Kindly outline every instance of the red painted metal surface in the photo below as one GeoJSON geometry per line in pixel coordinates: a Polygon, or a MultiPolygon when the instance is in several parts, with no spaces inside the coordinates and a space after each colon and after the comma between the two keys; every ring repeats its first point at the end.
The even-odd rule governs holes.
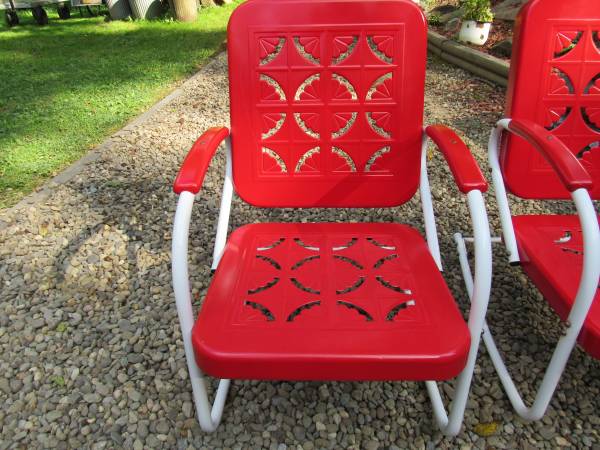
{"type": "Polygon", "coordinates": [[[377,207],[398,205],[410,199],[418,187],[421,143],[426,52],[426,23],[422,12],[411,0],[315,0],[309,1],[255,0],[240,5],[233,14],[228,27],[228,44],[234,184],[239,195],[247,202],[260,206],[325,207],[377,207]]]}
{"type": "MultiPolygon", "coordinates": [[[[537,216],[514,216],[513,222],[518,242],[521,261],[524,270],[536,285],[562,320],[566,320],[574,301],[581,276],[583,260],[582,256],[583,244],[580,224],[577,216],[559,216],[555,215],[537,216]]],[[[600,359],[600,290],[599,288],[578,339],[579,344],[594,358],[600,359]]]]}
{"type": "MultiPolygon", "coordinates": [[[[517,20],[507,102],[506,117],[529,120],[544,127],[563,142],[578,158],[595,181],[599,180],[600,174],[600,8],[597,1],[583,0],[531,0],[521,11],[517,20]]],[[[506,184],[513,193],[524,198],[569,198],[569,194],[545,159],[520,137],[508,137],[504,144],[502,163],[506,184]]],[[[600,198],[600,183],[596,182],[592,194],[595,199],[600,198]]]]}
{"type": "Polygon", "coordinates": [[[185,159],[175,180],[173,188],[175,193],[180,194],[181,192],[188,191],[196,194],[201,190],[202,183],[211,160],[221,143],[229,135],[229,130],[225,127],[214,127],[209,129],[196,140],[185,159]]]}
{"type": "Polygon", "coordinates": [[[208,374],[219,377],[253,379],[325,380],[439,380],[454,377],[464,368],[470,341],[468,328],[432,257],[424,240],[416,230],[400,224],[299,224],[251,224],[238,229],[231,235],[193,330],[193,341],[197,363],[208,374]]]}
{"type": "Polygon", "coordinates": [[[453,174],[455,181],[461,192],[466,193],[473,190],[487,191],[488,185],[481,171],[469,149],[461,139],[454,131],[447,127],[442,125],[434,125],[426,128],[426,133],[435,143],[444,156],[453,174]]]}
{"type": "Polygon", "coordinates": [[[575,156],[562,141],[544,128],[530,121],[519,119],[513,119],[509,125],[509,129],[517,135],[524,139],[539,151],[553,168],[566,189],[571,192],[581,188],[591,190],[593,185],[592,178],[575,156]]]}

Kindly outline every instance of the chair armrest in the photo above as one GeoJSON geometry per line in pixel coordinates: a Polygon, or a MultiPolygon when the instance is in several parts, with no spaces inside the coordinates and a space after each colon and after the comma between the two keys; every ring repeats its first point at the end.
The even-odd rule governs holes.
{"type": "Polygon", "coordinates": [[[487,191],[488,185],[476,161],[467,146],[455,132],[446,126],[440,125],[434,125],[426,127],[425,132],[434,142],[443,155],[449,166],[459,190],[465,194],[471,191],[476,190],[483,192],[487,191]]]}
{"type": "Polygon", "coordinates": [[[513,119],[508,123],[508,130],[524,139],[537,149],[544,157],[553,168],[568,191],[572,192],[578,189],[582,188],[590,190],[593,185],[592,178],[576,157],[562,141],[558,138],[539,125],[527,120],[513,119]]]}
{"type": "Polygon", "coordinates": [[[204,132],[195,142],[186,157],[175,180],[173,188],[175,193],[179,194],[185,191],[197,194],[200,190],[209,165],[216,151],[221,143],[229,134],[229,130],[225,127],[213,127],[204,132]]]}

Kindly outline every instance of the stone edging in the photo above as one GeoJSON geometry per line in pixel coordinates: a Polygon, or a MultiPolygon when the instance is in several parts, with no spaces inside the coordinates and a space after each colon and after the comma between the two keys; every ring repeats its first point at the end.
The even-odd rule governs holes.
{"type": "Polygon", "coordinates": [[[446,61],[464,69],[478,76],[504,87],[508,86],[508,77],[510,65],[508,62],[482,52],[472,49],[433,31],[428,30],[428,51],[446,61]]]}

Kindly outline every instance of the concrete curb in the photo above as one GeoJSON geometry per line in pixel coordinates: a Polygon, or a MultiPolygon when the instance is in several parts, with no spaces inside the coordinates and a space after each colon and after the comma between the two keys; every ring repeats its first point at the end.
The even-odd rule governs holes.
{"type": "Polygon", "coordinates": [[[446,61],[451,63],[487,80],[507,88],[510,65],[508,62],[482,52],[472,49],[433,31],[428,30],[428,51],[446,61]]]}
{"type": "Polygon", "coordinates": [[[176,98],[183,94],[184,90],[184,86],[201,76],[205,70],[213,64],[217,55],[222,52],[217,52],[207,63],[202,66],[200,70],[182,82],[179,86],[140,115],[134,118],[123,127],[104,140],[101,144],[91,150],[82,157],[60,172],[59,174],[47,181],[37,190],[27,195],[16,204],[6,209],[0,210],[0,229],[6,228],[7,224],[3,221],[1,216],[12,211],[32,206],[49,198],[57,186],[67,183],[84,170],[89,165],[99,159],[104,151],[108,150],[111,145],[111,140],[123,132],[128,131],[144,123],[150,119],[152,115],[176,98]]]}

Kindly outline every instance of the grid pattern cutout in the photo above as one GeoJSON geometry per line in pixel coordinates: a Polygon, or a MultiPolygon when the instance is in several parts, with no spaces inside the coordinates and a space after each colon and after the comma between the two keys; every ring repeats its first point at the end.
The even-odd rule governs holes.
{"type": "Polygon", "coordinates": [[[258,81],[256,113],[260,158],[262,162],[257,173],[259,177],[283,176],[380,175],[390,175],[393,170],[390,155],[395,149],[393,144],[398,125],[394,123],[394,111],[398,106],[395,79],[398,66],[394,59],[395,51],[401,44],[401,33],[396,30],[354,30],[346,32],[287,32],[276,35],[256,34],[253,40],[256,44],[254,75],[258,81]]]}
{"type": "Polygon", "coordinates": [[[293,236],[264,236],[256,238],[245,261],[243,271],[244,275],[239,282],[233,320],[236,325],[263,326],[267,321],[273,327],[299,325],[303,327],[326,328],[333,326],[339,329],[369,326],[378,329],[423,320],[408,262],[403,257],[399,242],[392,236],[339,236],[335,238],[319,235],[305,235],[301,238],[293,236]]]}

